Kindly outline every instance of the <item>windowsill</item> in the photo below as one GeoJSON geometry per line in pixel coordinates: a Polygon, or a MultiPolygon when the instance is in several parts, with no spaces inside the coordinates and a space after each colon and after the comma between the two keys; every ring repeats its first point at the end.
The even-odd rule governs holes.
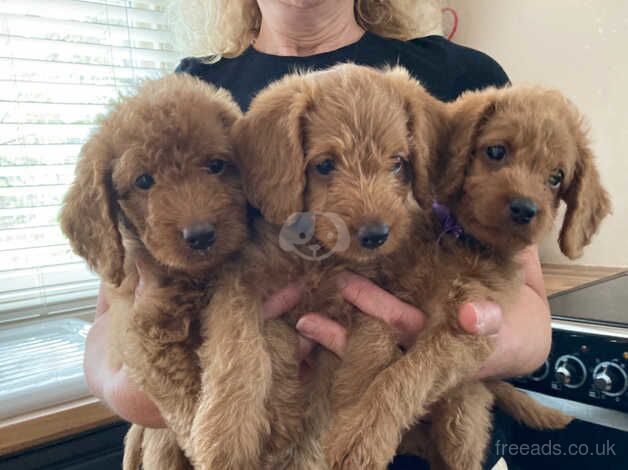
{"type": "Polygon", "coordinates": [[[89,397],[0,421],[0,456],[8,454],[40,444],[76,434],[91,429],[120,421],[119,417],[114,414],[94,397],[89,397]]]}

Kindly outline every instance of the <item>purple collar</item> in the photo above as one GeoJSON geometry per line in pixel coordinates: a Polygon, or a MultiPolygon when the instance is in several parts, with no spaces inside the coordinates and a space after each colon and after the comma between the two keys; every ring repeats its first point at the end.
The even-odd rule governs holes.
{"type": "Polygon", "coordinates": [[[458,223],[450,208],[444,205],[434,201],[432,205],[433,212],[437,217],[441,225],[441,232],[438,238],[438,242],[444,234],[450,234],[459,239],[464,235],[464,230],[458,223]]]}
{"type": "Polygon", "coordinates": [[[439,244],[442,237],[448,233],[465,244],[469,248],[481,252],[485,252],[489,251],[489,247],[485,245],[470,234],[465,232],[462,226],[457,221],[454,215],[449,207],[434,201],[432,205],[433,211],[440,223],[441,227],[441,231],[437,241],[439,244]]]}

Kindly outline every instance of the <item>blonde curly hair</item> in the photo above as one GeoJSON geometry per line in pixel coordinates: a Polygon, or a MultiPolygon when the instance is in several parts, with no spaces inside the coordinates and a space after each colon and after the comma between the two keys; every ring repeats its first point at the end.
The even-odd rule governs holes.
{"type": "MultiPolygon", "coordinates": [[[[170,2],[168,14],[180,50],[189,55],[198,56],[217,56],[234,57],[240,55],[258,35],[261,21],[261,13],[255,0],[180,0],[170,2]]],[[[442,34],[441,18],[440,14],[441,0],[354,0],[355,17],[359,25],[366,30],[384,37],[406,40],[432,34],[442,34]]]]}

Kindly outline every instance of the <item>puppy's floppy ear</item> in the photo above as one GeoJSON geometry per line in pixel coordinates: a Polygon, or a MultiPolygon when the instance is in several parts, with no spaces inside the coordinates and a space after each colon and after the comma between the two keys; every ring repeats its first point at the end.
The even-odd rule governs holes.
{"type": "Polygon", "coordinates": [[[243,183],[247,197],[251,204],[259,209],[267,220],[276,224],[282,224],[291,214],[302,211],[305,182],[304,119],[312,102],[311,91],[304,76],[292,75],[272,84],[255,98],[245,116],[235,124],[233,134],[238,162],[243,176],[243,183]]]}
{"type": "Polygon", "coordinates": [[[117,285],[121,284],[124,274],[123,270],[124,252],[120,233],[117,228],[116,203],[114,199],[111,177],[111,162],[113,153],[105,137],[105,131],[101,129],[82,147],[81,158],[77,165],[75,179],[65,198],[60,218],[62,230],[69,239],[74,251],[87,260],[88,265],[104,279],[117,285]]]}
{"type": "MultiPolygon", "coordinates": [[[[225,129],[229,132],[237,120],[242,117],[242,112],[239,106],[235,101],[230,92],[222,88],[215,89],[215,96],[219,101],[219,105],[218,116],[225,129]]],[[[209,87],[214,90],[214,87],[196,78],[195,79],[202,83],[202,86],[209,87]]]]}
{"type": "Polygon", "coordinates": [[[601,184],[599,174],[595,166],[594,157],[581,122],[574,128],[577,151],[578,152],[574,174],[572,179],[562,196],[566,203],[567,208],[559,238],[559,242],[562,252],[571,259],[580,258],[584,247],[590,243],[592,237],[596,233],[601,222],[611,211],[611,204],[608,194],[601,184]]]}
{"type": "Polygon", "coordinates": [[[431,179],[435,162],[440,159],[448,127],[445,104],[430,95],[418,81],[412,78],[408,71],[401,67],[395,67],[386,71],[385,75],[393,84],[396,90],[403,96],[408,122],[408,130],[411,146],[410,160],[413,170],[413,189],[415,197],[420,206],[425,209],[431,207],[432,197],[431,179]]]}
{"type": "Polygon", "coordinates": [[[449,109],[449,134],[447,138],[448,144],[442,159],[436,163],[437,195],[443,202],[456,198],[463,187],[467,169],[473,157],[478,136],[482,128],[495,112],[497,105],[497,96],[495,88],[490,88],[483,91],[472,91],[464,93],[454,102],[447,105],[449,109]]]}

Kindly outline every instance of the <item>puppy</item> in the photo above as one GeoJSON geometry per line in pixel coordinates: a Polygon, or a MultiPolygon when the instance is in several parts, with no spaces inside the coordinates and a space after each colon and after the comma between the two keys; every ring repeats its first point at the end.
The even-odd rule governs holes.
{"type": "MultiPolygon", "coordinates": [[[[570,258],[578,258],[610,210],[609,197],[601,185],[580,115],[573,105],[557,91],[531,87],[514,87],[466,93],[450,106],[449,145],[433,166],[438,183],[436,193],[438,201],[433,217],[435,256],[424,256],[414,281],[422,279],[421,273],[428,269],[433,282],[417,282],[415,302],[428,316],[427,326],[413,347],[400,359],[377,376],[352,407],[342,410],[326,440],[331,468],[382,469],[393,457],[401,435],[430,410],[430,422],[413,429],[414,447],[429,458],[432,468],[461,469],[480,469],[489,437],[490,425],[489,409],[495,395],[498,403],[517,418],[538,428],[557,428],[568,424],[569,418],[537,404],[505,383],[480,383],[467,381],[494,349],[490,340],[463,334],[456,323],[456,309],[461,303],[484,298],[495,300],[506,310],[516,299],[521,283],[516,255],[527,246],[538,242],[551,228],[561,200],[566,203],[567,209],[559,239],[562,251],[570,258]]],[[[412,449],[405,439],[404,450],[412,449]]]]}
{"type": "Polygon", "coordinates": [[[213,280],[219,275],[219,267],[233,256],[247,238],[246,205],[237,169],[233,163],[229,130],[242,114],[228,93],[186,75],[171,75],[142,85],[135,96],[125,99],[113,109],[83,148],[73,184],[66,197],[61,216],[61,225],[73,248],[102,277],[111,314],[109,350],[111,366],[118,368],[125,362],[131,375],[156,403],[171,430],[144,430],[133,425],[127,440],[126,468],[137,468],[144,447],[144,468],[187,468],[189,464],[178,448],[177,442],[186,448],[200,377],[195,351],[200,341],[198,314],[210,298],[213,280]],[[137,266],[141,266],[146,279],[145,291],[134,305],[133,299],[138,280],[137,266]]]}
{"type": "Polygon", "coordinates": [[[288,76],[260,92],[243,118],[234,126],[234,142],[248,200],[265,216],[255,224],[252,243],[243,250],[241,267],[231,276],[224,276],[208,308],[207,339],[199,350],[203,379],[201,399],[193,425],[193,451],[202,468],[239,469],[277,468],[304,469],[327,468],[319,438],[335,412],[353,402],[371,377],[400,355],[391,330],[383,322],[360,313],[341,298],[335,276],[344,269],[354,270],[410,300],[416,279],[405,279],[397,273],[405,273],[418,262],[425,239],[429,239],[430,205],[427,166],[439,143],[446,123],[445,106],[431,96],[401,67],[383,71],[352,65],[340,65],[323,72],[288,76]],[[328,350],[319,350],[314,375],[305,385],[299,382],[294,324],[305,312],[321,311],[350,329],[352,340],[343,363],[328,350]],[[297,279],[305,285],[303,300],[281,319],[261,324],[260,311],[265,297],[297,279]],[[211,321],[224,311],[232,324],[211,321]]]}

